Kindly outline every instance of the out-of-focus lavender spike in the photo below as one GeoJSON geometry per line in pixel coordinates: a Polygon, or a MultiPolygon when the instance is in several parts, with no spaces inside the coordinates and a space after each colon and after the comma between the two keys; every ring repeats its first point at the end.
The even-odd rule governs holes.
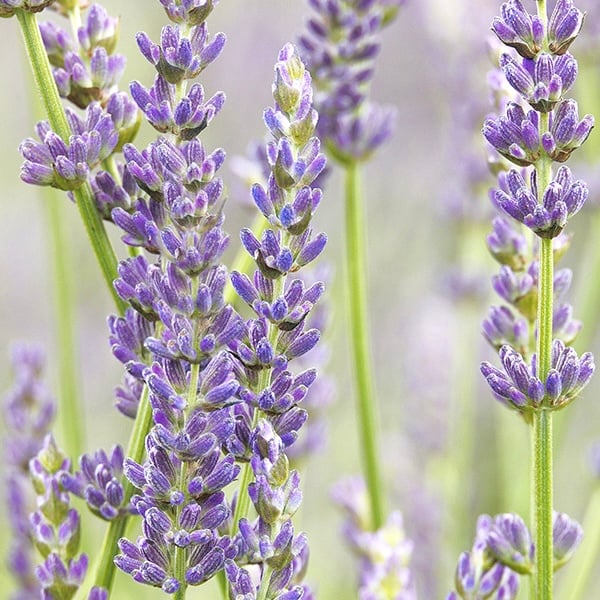
{"type": "Polygon", "coordinates": [[[416,590],[412,574],[409,566],[413,548],[412,542],[405,537],[402,515],[396,511],[391,513],[382,527],[376,531],[369,531],[369,519],[368,502],[364,481],[357,476],[339,482],[332,491],[334,501],[344,510],[346,517],[343,526],[344,536],[352,551],[360,557],[358,578],[359,594],[361,598],[379,598],[386,590],[394,589],[394,598],[400,600],[416,600],[416,590]]]}
{"type": "Polygon", "coordinates": [[[53,598],[71,597],[81,585],[87,572],[88,560],[85,554],[78,555],[80,535],[80,517],[77,511],[71,507],[69,494],[62,488],[61,481],[65,472],[70,471],[70,462],[58,448],[51,435],[45,437],[42,449],[30,462],[29,468],[32,481],[38,497],[38,509],[30,515],[31,531],[36,548],[45,559],[36,569],[35,573],[42,589],[42,597],[53,598]]]}
{"type": "Polygon", "coordinates": [[[382,29],[394,19],[402,2],[395,0],[391,2],[378,1],[358,3],[341,0],[326,1],[319,0],[309,2],[315,13],[307,22],[306,31],[299,36],[300,51],[312,74],[315,84],[315,105],[320,115],[317,133],[330,150],[333,156],[342,162],[363,160],[367,158],[391,136],[395,119],[395,109],[368,101],[369,89],[373,77],[375,62],[381,46],[380,34],[382,29]]]}
{"type": "Polygon", "coordinates": [[[33,547],[32,534],[29,521],[29,513],[36,507],[28,475],[29,461],[40,451],[44,439],[50,428],[55,412],[55,403],[43,381],[45,358],[41,346],[18,344],[13,347],[11,360],[14,379],[12,387],[7,393],[3,402],[3,411],[7,432],[4,442],[4,458],[6,467],[5,484],[5,495],[11,533],[7,560],[11,573],[17,584],[17,589],[12,597],[16,600],[40,597],[40,586],[34,573],[33,547]]]}

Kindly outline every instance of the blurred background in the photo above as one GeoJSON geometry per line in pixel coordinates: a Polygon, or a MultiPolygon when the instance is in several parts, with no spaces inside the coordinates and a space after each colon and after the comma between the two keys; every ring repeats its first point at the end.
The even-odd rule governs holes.
{"type": "MultiPolygon", "coordinates": [[[[408,0],[394,23],[386,29],[372,92],[374,100],[398,108],[395,136],[366,164],[363,177],[367,199],[368,277],[373,352],[381,416],[384,462],[391,507],[404,512],[407,534],[415,543],[413,561],[421,599],[441,598],[451,589],[457,554],[471,546],[477,514],[512,511],[528,516],[528,430],[516,415],[498,406],[482,383],[478,363],[495,358],[481,336],[481,322],[493,297],[488,279],[498,270],[485,245],[491,211],[486,190],[495,183],[487,171],[481,126],[490,106],[486,77],[491,65],[488,49],[491,22],[501,3],[494,0],[408,0]],[[466,434],[460,426],[469,417],[476,426],[466,434]]],[[[113,388],[119,383],[123,369],[109,351],[106,320],[113,308],[75,209],[62,194],[24,185],[19,178],[19,142],[32,134],[39,110],[32,98],[33,83],[15,20],[0,22],[2,144],[0,150],[2,188],[0,230],[0,356],[6,357],[13,339],[43,342],[48,355],[48,384],[57,391],[55,312],[46,203],[59,203],[68,230],[76,279],[77,364],[86,414],[86,446],[88,450],[126,443],[131,423],[113,408],[113,388]]],[[[245,185],[233,171],[233,157],[245,155],[250,142],[263,137],[262,109],[271,104],[271,84],[277,51],[300,33],[310,8],[301,0],[240,0],[220,3],[209,20],[210,32],[224,31],[229,39],[221,58],[200,77],[208,95],[222,89],[227,94],[227,105],[202,138],[207,148],[224,147],[229,157],[222,173],[227,187],[226,228],[231,237],[229,260],[238,252],[240,227],[249,226],[254,217],[245,185]]],[[[332,278],[327,298],[333,313],[327,339],[330,355],[327,371],[336,383],[336,403],[327,410],[329,429],[327,448],[303,467],[305,499],[298,523],[310,536],[311,560],[307,578],[320,598],[352,598],[355,567],[339,535],[341,517],[330,501],[330,487],[341,477],[359,471],[359,457],[349,363],[345,297],[342,281],[343,223],[342,177],[335,167],[315,223],[331,240],[321,261],[331,266],[332,278]]],[[[594,130],[587,144],[571,162],[575,177],[586,179],[591,189],[590,201],[569,227],[575,238],[561,265],[573,269],[573,288],[567,297],[584,323],[585,350],[599,351],[597,298],[592,284],[600,275],[600,266],[593,256],[600,244],[598,133],[594,130]]],[[[555,506],[580,521],[597,479],[589,460],[589,447],[600,435],[599,381],[595,381],[575,404],[557,418],[555,506]]],[[[155,74],[136,49],[135,33],[144,29],[155,41],[167,20],[158,1],[104,1],[109,14],[121,16],[119,51],[129,58],[122,86],[136,78],[148,87],[155,74]]],[[[577,6],[589,10],[584,31],[571,50],[580,61],[580,80],[572,95],[580,102],[580,114],[600,112],[600,13],[592,0],[582,0],[577,6]]],[[[87,550],[98,547],[104,525],[89,517],[84,542],[87,550]]],[[[0,388],[10,386],[9,362],[0,359],[0,388]]],[[[119,576],[116,599],[127,598],[131,589],[126,578],[119,576]]],[[[144,124],[136,142],[139,148],[155,136],[150,127],[144,124]]],[[[135,592],[148,599],[162,596],[146,588],[135,592]]],[[[189,591],[188,598],[212,597],[201,589],[189,591]]],[[[118,249],[124,255],[114,228],[108,227],[118,249]]],[[[1,591],[10,585],[3,570],[1,591]]],[[[598,598],[600,583],[588,596],[598,598]]]]}

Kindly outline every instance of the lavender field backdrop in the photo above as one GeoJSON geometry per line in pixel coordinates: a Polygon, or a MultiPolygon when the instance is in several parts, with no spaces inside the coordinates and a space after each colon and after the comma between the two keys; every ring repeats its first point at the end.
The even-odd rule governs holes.
{"type": "MultiPolygon", "coordinates": [[[[394,134],[365,165],[363,175],[367,211],[369,320],[381,425],[382,462],[389,508],[402,511],[407,536],[414,542],[411,565],[420,599],[442,598],[451,590],[458,554],[471,547],[477,515],[517,512],[527,518],[529,510],[529,436],[519,418],[494,400],[479,370],[480,361],[498,362],[482,334],[481,323],[494,299],[490,280],[499,268],[486,247],[492,212],[487,190],[496,184],[488,168],[481,124],[492,109],[488,77],[497,43],[489,28],[501,2],[494,0],[406,0],[394,22],[384,30],[372,91],[373,98],[398,110],[394,134]]],[[[114,409],[114,391],[123,371],[108,347],[106,318],[114,309],[75,209],[61,192],[26,185],[18,178],[22,160],[17,148],[42,116],[16,21],[0,21],[2,145],[2,218],[0,222],[0,328],[1,334],[0,387],[7,390],[11,384],[9,345],[15,340],[40,342],[46,350],[48,385],[58,395],[51,252],[46,203],[57,202],[69,232],[76,301],[77,362],[88,450],[126,443],[132,424],[114,409]]],[[[329,242],[318,263],[329,279],[325,298],[332,315],[324,340],[329,358],[324,372],[335,384],[335,401],[323,411],[328,427],[326,444],[302,466],[304,500],[295,527],[306,532],[312,547],[307,579],[320,599],[356,597],[356,564],[340,536],[342,515],[332,502],[332,488],[341,478],[358,473],[360,459],[348,337],[347,293],[343,279],[343,180],[334,163],[316,221],[316,230],[327,232],[329,242]]],[[[310,11],[303,0],[221,0],[210,19],[210,32],[225,31],[228,41],[219,62],[200,77],[208,93],[226,90],[225,109],[201,138],[208,148],[225,147],[225,229],[231,237],[225,263],[240,249],[239,230],[254,220],[248,188],[241,175],[250,142],[263,137],[262,110],[272,103],[270,89],[277,53],[287,41],[295,42],[310,11]]],[[[600,139],[596,130],[570,164],[575,176],[586,180],[591,193],[583,210],[568,224],[573,244],[560,265],[573,270],[573,282],[567,298],[585,325],[574,344],[578,352],[600,352],[600,259],[593,258],[600,253],[600,139]]],[[[591,494],[600,487],[600,459],[593,460],[593,443],[600,440],[600,384],[593,379],[580,398],[555,418],[555,507],[581,522],[591,494]]],[[[155,73],[138,53],[134,35],[141,29],[157,40],[166,17],[158,2],[103,0],[108,13],[121,16],[118,50],[129,57],[122,85],[136,78],[149,86],[155,73]]],[[[579,60],[579,79],[570,94],[578,99],[579,113],[600,115],[600,9],[593,0],[580,0],[577,7],[588,12],[584,27],[572,50],[579,60]]],[[[148,587],[140,589],[120,572],[114,598],[160,598],[161,593],[148,587]]],[[[92,558],[105,528],[100,521],[86,518],[82,545],[92,558]]],[[[557,598],[569,600],[569,593],[560,582],[577,558],[556,576],[557,598]]],[[[145,122],[135,143],[147,143],[156,135],[145,122]]],[[[0,590],[11,590],[11,576],[2,562],[0,590]]],[[[595,576],[585,598],[600,598],[600,581],[595,576]]],[[[188,598],[213,598],[204,587],[189,589],[188,598]]],[[[107,227],[123,257],[117,230],[107,227]]],[[[1,536],[0,555],[9,539],[1,536]]],[[[2,512],[2,531],[10,516],[2,512]]],[[[85,515],[84,502],[74,502],[85,515]]],[[[67,432],[57,431],[59,444],[67,432]]]]}

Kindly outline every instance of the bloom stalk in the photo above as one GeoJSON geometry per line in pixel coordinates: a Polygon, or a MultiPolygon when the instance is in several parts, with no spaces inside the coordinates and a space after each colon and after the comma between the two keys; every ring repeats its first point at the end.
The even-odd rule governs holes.
{"type": "Polygon", "coordinates": [[[353,360],[358,404],[358,417],[361,442],[363,467],[371,504],[371,528],[376,531],[383,525],[386,514],[378,439],[378,419],[376,397],[374,386],[374,372],[369,344],[366,272],[366,256],[364,208],[361,201],[360,168],[355,162],[346,167],[346,265],[347,284],[349,289],[349,303],[353,360]]]}
{"type": "MultiPolygon", "coordinates": [[[[72,133],[59,97],[57,87],[51,72],[50,66],[37,23],[35,15],[20,8],[16,13],[36,83],[45,107],[50,122],[53,129],[66,143],[72,133]]],[[[107,236],[104,226],[95,206],[91,189],[87,183],[73,191],[74,197],[93,249],[108,287],[117,307],[120,312],[124,311],[125,305],[115,292],[112,283],[116,277],[117,260],[113,249],[107,236]]]]}

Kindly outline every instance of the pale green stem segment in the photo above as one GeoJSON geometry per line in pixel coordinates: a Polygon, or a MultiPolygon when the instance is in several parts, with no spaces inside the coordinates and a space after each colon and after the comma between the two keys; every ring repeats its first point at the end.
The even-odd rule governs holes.
{"type": "MultiPolygon", "coordinates": [[[[54,132],[67,143],[71,133],[61,101],[51,71],[47,55],[45,51],[35,15],[20,9],[16,13],[20,26],[24,42],[36,84],[48,117],[49,122],[54,132]]],[[[110,292],[120,313],[124,312],[126,305],[119,297],[113,287],[113,282],[117,277],[117,260],[101,219],[96,209],[90,185],[86,183],[72,192],[93,249],[110,292]]]]}
{"type": "MultiPolygon", "coordinates": [[[[94,578],[94,585],[106,588],[110,594],[113,584],[116,566],[114,564],[113,559],[117,551],[117,542],[124,534],[127,523],[129,517],[122,517],[111,522],[105,534],[100,554],[100,560],[94,578]]],[[[148,397],[148,387],[144,386],[135,422],[126,456],[139,463],[143,460],[145,448],[145,439],[152,423],[152,409],[148,397]]],[[[124,503],[128,503],[135,489],[127,479],[123,477],[124,495],[124,503]]]]}
{"type": "MultiPolygon", "coordinates": [[[[532,445],[533,471],[532,508],[536,551],[535,556],[536,566],[534,576],[535,600],[553,600],[553,539],[552,534],[553,514],[552,413],[542,405],[533,415],[533,436],[532,445]]],[[[540,258],[537,324],[538,337],[537,342],[537,376],[544,384],[551,368],[552,348],[554,263],[552,239],[540,239],[540,258]]],[[[536,164],[538,177],[538,194],[542,195],[550,182],[552,174],[552,161],[544,154],[536,164]]],[[[548,131],[549,114],[541,114],[540,119],[540,133],[548,131]]],[[[538,2],[538,10],[542,10],[545,18],[545,2],[538,2]]]]}
{"type": "Polygon", "coordinates": [[[75,310],[73,277],[74,271],[72,264],[69,237],[63,223],[61,212],[62,207],[52,193],[48,193],[46,205],[52,246],[53,279],[58,361],[60,400],[58,413],[61,421],[62,435],[62,444],[70,458],[76,462],[84,448],[84,435],[83,428],[84,422],[79,390],[77,362],[75,347],[75,310]]]}
{"type": "Polygon", "coordinates": [[[266,600],[271,577],[273,570],[269,565],[265,565],[262,575],[262,579],[257,595],[257,600],[266,600]]]}
{"type": "Polygon", "coordinates": [[[362,204],[360,175],[358,163],[346,164],[345,180],[346,273],[349,302],[352,360],[352,370],[354,375],[358,405],[359,444],[370,504],[371,529],[376,530],[382,526],[385,518],[385,502],[381,471],[381,458],[379,453],[378,440],[377,404],[374,388],[374,372],[369,346],[367,295],[367,277],[364,209],[362,204]]]}
{"type": "Polygon", "coordinates": [[[562,593],[559,597],[571,600],[582,600],[590,597],[587,593],[593,573],[600,550],[600,486],[597,486],[589,501],[582,524],[584,535],[581,545],[570,562],[561,585],[562,593]]]}

